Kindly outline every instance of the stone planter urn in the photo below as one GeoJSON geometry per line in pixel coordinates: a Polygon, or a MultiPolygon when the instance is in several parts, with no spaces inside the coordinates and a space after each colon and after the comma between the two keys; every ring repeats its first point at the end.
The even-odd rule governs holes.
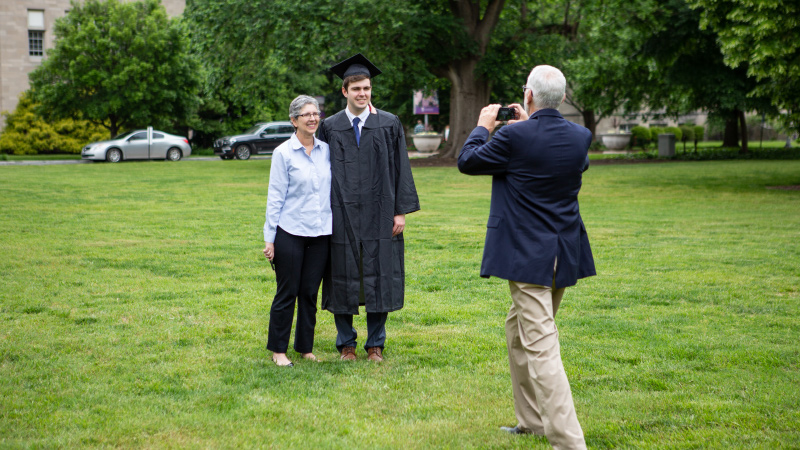
{"type": "Polygon", "coordinates": [[[631,134],[604,134],[600,135],[603,145],[610,150],[622,150],[626,148],[629,144],[632,136],[631,134]]]}
{"type": "Polygon", "coordinates": [[[425,153],[430,153],[436,151],[441,143],[443,135],[439,134],[417,134],[412,136],[412,138],[414,145],[418,152],[425,153]]]}

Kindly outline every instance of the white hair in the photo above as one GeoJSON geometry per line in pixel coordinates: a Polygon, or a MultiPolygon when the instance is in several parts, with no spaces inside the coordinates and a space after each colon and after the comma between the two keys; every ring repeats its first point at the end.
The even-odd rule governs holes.
{"type": "Polygon", "coordinates": [[[301,110],[308,104],[313,104],[319,111],[319,106],[318,102],[315,98],[305,95],[300,95],[293,100],[290,105],[289,112],[289,117],[296,120],[299,115],[301,110]]]}
{"type": "Polygon", "coordinates": [[[527,85],[532,91],[534,107],[538,110],[541,109],[557,109],[561,104],[564,98],[566,87],[566,80],[562,72],[558,69],[554,67],[546,65],[540,65],[533,68],[527,80],[527,85]]]}

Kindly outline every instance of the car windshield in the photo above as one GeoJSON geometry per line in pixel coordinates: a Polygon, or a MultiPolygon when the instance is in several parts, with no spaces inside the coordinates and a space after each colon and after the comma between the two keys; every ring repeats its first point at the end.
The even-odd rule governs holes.
{"type": "Polygon", "coordinates": [[[127,135],[133,132],[131,131],[127,131],[118,135],[111,139],[114,140],[119,140],[126,136],[127,135]]]}
{"type": "Polygon", "coordinates": [[[244,134],[252,135],[257,133],[261,128],[263,126],[259,125],[257,126],[255,126],[245,132],[244,134]]]}

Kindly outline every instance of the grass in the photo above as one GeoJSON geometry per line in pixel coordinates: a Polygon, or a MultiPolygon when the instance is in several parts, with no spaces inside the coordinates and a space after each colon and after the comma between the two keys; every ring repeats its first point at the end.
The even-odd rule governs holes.
{"type": "Polygon", "coordinates": [[[81,159],[81,154],[47,154],[25,155],[18,155],[1,153],[0,156],[0,161],[12,161],[35,160],[64,160],[81,159]]]}
{"type": "MultiPolygon", "coordinates": [[[[478,278],[490,193],[490,178],[461,176],[454,168],[414,169],[423,210],[407,217],[406,308],[389,316],[386,362],[378,366],[362,360],[350,365],[337,362],[332,315],[319,311],[315,352],[326,361],[318,364],[300,361],[290,370],[274,367],[264,347],[274,275],[260,253],[269,160],[203,161],[0,167],[0,276],[0,447],[226,447],[426,448],[437,447],[549,448],[543,438],[505,436],[497,427],[515,424],[502,324],[510,302],[506,282],[478,278]]],[[[800,191],[768,190],[767,186],[800,184],[800,161],[719,161],[593,167],[585,174],[581,205],[600,274],[568,289],[558,317],[564,361],[588,445],[594,448],[796,448],[800,439],[800,327],[800,191]]],[[[362,316],[355,322],[362,339],[366,329],[362,316]]]]}

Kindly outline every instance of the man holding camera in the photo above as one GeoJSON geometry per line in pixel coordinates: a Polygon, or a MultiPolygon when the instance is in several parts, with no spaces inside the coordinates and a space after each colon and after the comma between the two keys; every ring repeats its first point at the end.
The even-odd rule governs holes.
{"type": "Polygon", "coordinates": [[[477,126],[469,136],[458,159],[459,170],[467,175],[493,175],[491,206],[480,276],[485,277],[495,276],[509,281],[512,303],[505,325],[517,425],[501,429],[512,434],[544,434],[554,448],[586,449],[583,433],[577,418],[567,377],[561,359],[555,317],[566,287],[575,285],[578,279],[595,275],[594,262],[577,200],[582,181],[582,173],[589,167],[588,150],[592,137],[590,130],[564,119],[557,110],[565,98],[566,79],[559,70],[550,66],[537,66],[531,72],[523,89],[525,105],[513,104],[510,111],[498,105],[490,105],[482,109],[477,126]],[[516,115],[487,142],[492,131],[509,112],[516,115]]]}

